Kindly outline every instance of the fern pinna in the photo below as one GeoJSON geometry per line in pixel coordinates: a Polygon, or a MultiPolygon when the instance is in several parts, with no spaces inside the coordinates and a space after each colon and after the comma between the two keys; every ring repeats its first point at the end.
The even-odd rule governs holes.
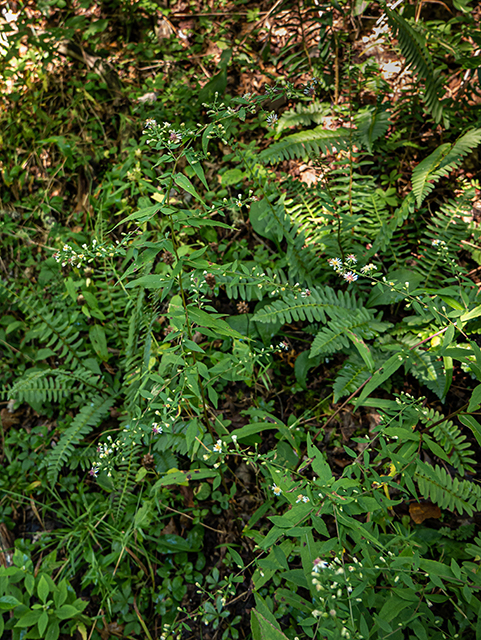
{"type": "Polygon", "coordinates": [[[82,407],[69,426],[61,436],[59,441],[55,448],[50,452],[45,461],[43,466],[48,467],[47,476],[50,482],[55,483],[62,467],[68,460],[74,451],[74,447],[78,444],[92,431],[100,425],[102,421],[108,414],[115,400],[115,396],[111,395],[98,395],[93,397],[89,403],[82,407]]]}

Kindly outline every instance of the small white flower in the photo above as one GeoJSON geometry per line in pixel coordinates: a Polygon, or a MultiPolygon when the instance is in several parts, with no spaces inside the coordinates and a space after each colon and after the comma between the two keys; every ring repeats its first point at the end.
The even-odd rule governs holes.
{"type": "Polygon", "coordinates": [[[280,496],[282,494],[282,490],[275,484],[273,484],[271,488],[273,492],[276,496],[280,496]]]}
{"type": "Polygon", "coordinates": [[[219,439],[213,447],[213,451],[217,453],[222,453],[222,440],[219,439]]]}

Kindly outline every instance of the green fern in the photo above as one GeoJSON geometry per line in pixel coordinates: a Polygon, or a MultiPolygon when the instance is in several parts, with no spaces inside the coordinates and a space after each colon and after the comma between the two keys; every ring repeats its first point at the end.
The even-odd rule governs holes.
{"type": "Polygon", "coordinates": [[[17,380],[8,391],[7,396],[20,402],[25,402],[34,403],[38,405],[47,401],[52,402],[59,402],[61,398],[65,397],[73,392],[80,392],[86,388],[93,389],[97,391],[101,390],[98,384],[99,378],[86,369],[78,368],[73,372],[62,369],[53,369],[28,371],[25,375],[17,380]]]}
{"type": "Polygon", "coordinates": [[[443,420],[444,416],[436,411],[431,409],[422,415],[421,421],[429,427],[431,422],[434,426],[430,430],[437,443],[441,445],[444,450],[449,457],[451,463],[460,474],[464,475],[466,470],[475,473],[472,465],[476,463],[473,451],[465,436],[461,434],[460,429],[449,420],[443,420]]]}
{"type": "Polygon", "coordinates": [[[125,451],[125,455],[118,465],[118,475],[121,479],[121,485],[114,494],[115,521],[119,522],[129,499],[134,493],[136,483],[135,478],[140,465],[140,459],[141,445],[131,442],[130,447],[130,451],[125,451]]]}
{"type": "Polygon", "coordinates": [[[371,375],[364,361],[356,354],[349,357],[345,362],[337,375],[333,385],[334,397],[334,403],[338,402],[340,398],[351,394],[359,388],[362,384],[368,380],[371,375]]]}
{"type": "Polygon", "coordinates": [[[338,150],[347,148],[349,143],[349,131],[344,128],[340,128],[334,131],[317,127],[313,129],[292,134],[285,137],[280,141],[271,145],[259,154],[258,159],[263,163],[270,164],[285,160],[297,158],[307,159],[310,154],[331,153],[335,147],[338,150]]]}
{"type": "Polygon", "coordinates": [[[41,304],[24,290],[19,294],[5,285],[0,280],[0,287],[19,307],[26,315],[31,326],[24,339],[25,341],[34,340],[41,343],[59,358],[63,358],[66,365],[70,363],[75,367],[89,352],[81,349],[84,343],[84,338],[80,336],[80,332],[76,329],[70,314],[60,309],[51,310],[48,306],[41,304]]]}
{"type": "Polygon", "coordinates": [[[326,322],[326,314],[332,317],[336,317],[348,310],[353,310],[361,308],[361,304],[355,299],[354,295],[347,292],[338,291],[337,293],[328,286],[320,290],[312,290],[310,296],[303,297],[299,295],[289,294],[281,300],[277,300],[261,309],[254,316],[252,320],[265,323],[278,322],[284,324],[296,321],[308,320],[310,322],[326,322]]]}
{"type": "Polygon", "coordinates": [[[479,533],[475,539],[472,544],[467,544],[465,548],[465,552],[470,556],[474,558],[477,563],[481,558],[481,533],[479,533]]]}
{"type": "MultiPolygon", "coordinates": [[[[351,343],[349,336],[352,333],[361,338],[366,339],[374,338],[378,333],[374,328],[374,319],[372,311],[363,308],[354,310],[350,313],[341,319],[337,318],[327,323],[316,336],[311,346],[309,357],[314,357],[317,355],[328,355],[340,351],[349,347],[351,343]]],[[[381,330],[389,326],[387,323],[379,327],[381,330]]]]}
{"type": "Polygon", "coordinates": [[[412,68],[415,74],[424,80],[425,87],[424,100],[427,107],[434,117],[436,122],[440,122],[443,112],[441,103],[439,99],[440,86],[435,74],[432,59],[426,47],[426,42],[424,36],[413,28],[408,22],[398,14],[386,8],[385,10],[387,15],[389,24],[397,37],[401,51],[406,59],[408,66],[412,68]]]}
{"type": "MultiPolygon", "coordinates": [[[[443,361],[435,356],[426,351],[420,350],[409,350],[407,362],[409,362],[411,374],[432,391],[443,401],[447,390],[446,385],[446,376],[443,361]]],[[[410,343],[415,341],[411,339],[410,343]]]]}
{"type": "Polygon", "coordinates": [[[421,239],[415,266],[416,271],[422,274],[424,279],[424,286],[427,286],[430,281],[435,280],[440,284],[452,275],[447,266],[444,256],[437,248],[432,245],[432,240],[439,240],[444,242],[448,253],[454,253],[460,250],[469,234],[467,224],[463,218],[471,214],[472,207],[471,202],[474,195],[474,189],[469,187],[462,190],[462,192],[455,200],[451,200],[441,206],[439,210],[431,216],[425,227],[425,230],[421,239]],[[445,275],[447,270],[449,276],[445,275]]]}
{"type": "Polygon", "coordinates": [[[320,103],[317,99],[308,104],[301,102],[297,103],[294,109],[287,110],[281,115],[277,124],[277,133],[286,129],[296,127],[307,127],[312,123],[319,125],[322,123],[324,117],[331,114],[332,109],[330,105],[326,103],[320,103]]]}
{"type": "Polygon", "coordinates": [[[374,106],[370,106],[357,113],[354,119],[357,127],[355,137],[371,154],[373,149],[373,144],[376,140],[385,135],[389,127],[389,113],[383,108],[374,106]]]}
{"type": "Polygon", "coordinates": [[[71,424],[62,435],[57,445],[50,453],[47,457],[43,465],[48,468],[47,475],[48,479],[53,485],[56,481],[59,473],[62,466],[67,463],[74,450],[74,447],[89,433],[100,424],[103,419],[107,416],[109,411],[115,400],[115,396],[109,396],[97,395],[87,405],[83,407],[75,417],[71,424]]]}
{"type": "MultiPolygon", "coordinates": [[[[251,270],[255,267],[254,263],[245,261],[237,265],[237,267],[240,273],[235,275],[224,274],[216,275],[216,280],[219,285],[225,288],[225,291],[229,299],[249,301],[255,299],[262,300],[265,291],[257,285],[261,283],[261,277],[251,270]]],[[[281,285],[287,283],[287,278],[282,269],[273,269],[267,267],[262,271],[270,281],[274,281],[281,285]]]]}
{"type": "Polygon", "coordinates": [[[457,510],[461,516],[464,512],[471,516],[475,510],[479,510],[481,506],[481,489],[473,483],[466,480],[453,479],[444,468],[438,466],[434,467],[417,459],[415,475],[420,491],[424,498],[429,499],[440,507],[452,511],[457,510]]]}
{"type": "Polygon", "coordinates": [[[460,541],[464,541],[470,538],[474,535],[476,527],[474,523],[467,524],[461,525],[453,529],[449,527],[441,527],[439,530],[439,534],[450,539],[460,541]]]}
{"type": "Polygon", "coordinates": [[[412,187],[419,207],[427,196],[434,188],[435,184],[441,177],[445,177],[452,171],[460,165],[465,156],[478,146],[481,141],[481,129],[472,129],[459,138],[454,144],[446,143],[440,146],[426,158],[415,167],[412,177],[412,187]]]}

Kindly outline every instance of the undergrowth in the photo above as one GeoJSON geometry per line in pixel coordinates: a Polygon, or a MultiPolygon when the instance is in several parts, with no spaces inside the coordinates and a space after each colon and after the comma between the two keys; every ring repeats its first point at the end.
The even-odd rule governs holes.
{"type": "Polygon", "coordinates": [[[26,638],[101,640],[116,638],[235,640],[481,638],[480,411],[481,406],[479,169],[478,148],[481,141],[478,12],[463,0],[435,10],[348,2],[205,5],[168,7],[148,1],[99,3],[58,1],[11,6],[2,14],[2,233],[0,334],[2,395],[0,565],[0,636],[17,640],[26,638]]]}

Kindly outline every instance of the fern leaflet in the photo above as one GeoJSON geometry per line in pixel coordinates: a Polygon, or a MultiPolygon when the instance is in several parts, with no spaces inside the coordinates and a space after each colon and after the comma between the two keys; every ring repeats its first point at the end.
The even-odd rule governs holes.
{"type": "Polygon", "coordinates": [[[442,177],[446,176],[452,171],[459,166],[464,157],[480,144],[481,140],[481,129],[472,129],[459,138],[454,144],[446,143],[440,146],[426,158],[415,167],[412,177],[412,183],[413,191],[416,197],[418,208],[426,197],[434,188],[435,183],[442,177]]]}
{"type": "Polygon", "coordinates": [[[115,400],[115,396],[106,396],[98,395],[93,398],[89,404],[83,407],[75,417],[71,424],[62,435],[56,447],[51,451],[43,465],[48,467],[47,476],[48,479],[53,485],[56,481],[61,468],[68,460],[72,454],[75,446],[89,433],[101,423],[108,413],[115,400]]]}

